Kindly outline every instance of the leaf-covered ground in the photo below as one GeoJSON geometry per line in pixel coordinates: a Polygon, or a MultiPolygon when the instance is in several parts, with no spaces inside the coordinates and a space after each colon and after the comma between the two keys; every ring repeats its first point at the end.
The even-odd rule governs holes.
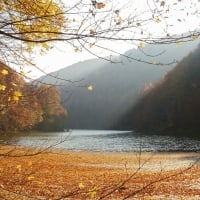
{"type": "Polygon", "coordinates": [[[16,200],[29,199],[46,199],[50,200],[69,199],[171,199],[200,199],[200,168],[198,160],[200,157],[200,153],[117,153],[83,152],[74,152],[54,150],[42,152],[40,149],[28,149],[4,146],[0,146],[0,199],[16,200]]]}

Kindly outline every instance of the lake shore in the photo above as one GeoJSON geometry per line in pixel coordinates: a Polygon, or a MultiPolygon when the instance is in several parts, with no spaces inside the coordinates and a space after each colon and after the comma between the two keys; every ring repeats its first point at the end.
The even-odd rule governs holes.
{"type": "Polygon", "coordinates": [[[147,198],[152,196],[159,199],[164,195],[165,199],[172,199],[172,196],[178,197],[187,196],[187,199],[200,197],[200,168],[198,160],[200,157],[200,153],[186,152],[161,152],[157,153],[139,152],[97,152],[75,151],[69,151],[54,149],[45,150],[41,149],[21,148],[17,147],[0,146],[0,153],[6,155],[0,157],[0,194],[7,195],[8,199],[15,195],[23,199],[45,199],[93,199],[102,197],[102,199],[122,199],[126,196],[130,195],[131,199],[147,198]]]}

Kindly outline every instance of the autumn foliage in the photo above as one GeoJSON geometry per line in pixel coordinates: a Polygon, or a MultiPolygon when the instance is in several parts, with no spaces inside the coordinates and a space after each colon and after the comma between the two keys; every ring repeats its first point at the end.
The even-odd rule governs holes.
{"type": "MultiPolygon", "coordinates": [[[[8,49],[16,50],[14,45],[10,46],[9,42],[14,39],[16,44],[21,45],[21,50],[24,51],[32,52],[33,48],[36,47],[42,51],[46,51],[50,47],[47,41],[52,40],[59,39],[61,35],[60,33],[65,20],[63,14],[61,7],[61,2],[57,3],[53,1],[45,0],[41,1],[39,0],[35,1],[29,0],[4,0],[0,2],[0,13],[1,11],[0,17],[6,22],[0,22],[2,26],[1,27],[0,35],[5,37],[4,41],[1,45],[5,46],[8,49]]],[[[11,50],[10,54],[14,53],[11,50]]],[[[18,51],[20,49],[18,45],[18,51]]]]}
{"type": "Polygon", "coordinates": [[[135,129],[149,131],[171,131],[175,130],[177,134],[180,130],[180,134],[183,134],[183,132],[190,133],[198,135],[200,128],[200,108],[199,104],[200,100],[200,69],[199,65],[200,61],[200,45],[196,50],[191,53],[186,57],[171,71],[163,77],[163,79],[147,92],[145,96],[141,98],[135,106],[132,111],[132,118],[133,124],[135,129]]]}
{"type": "Polygon", "coordinates": [[[190,163],[194,163],[195,159],[199,157],[199,153],[172,153],[166,154],[145,153],[140,155],[136,153],[115,153],[83,152],[48,151],[31,156],[35,149],[28,149],[0,146],[0,154],[9,155],[0,158],[0,198],[8,200],[13,199],[21,199],[25,200],[38,199],[60,200],[75,199],[79,200],[100,199],[110,200],[111,199],[142,199],[146,200],[153,199],[200,199],[199,183],[200,169],[199,165],[190,165],[190,163]],[[16,155],[27,155],[19,157],[16,155]]]}
{"type": "Polygon", "coordinates": [[[49,89],[42,86],[35,86],[25,82],[21,75],[7,66],[1,62],[0,65],[0,131],[8,131],[25,130],[29,130],[33,128],[36,124],[46,120],[46,115],[52,116],[54,115],[59,116],[63,115],[66,116],[66,110],[61,106],[59,93],[55,87],[49,89]]]}
{"type": "Polygon", "coordinates": [[[45,85],[41,85],[38,89],[36,95],[41,106],[43,111],[43,121],[36,125],[36,129],[47,131],[56,131],[63,130],[64,127],[66,122],[67,111],[65,109],[61,104],[61,100],[59,91],[54,87],[45,85]]]}

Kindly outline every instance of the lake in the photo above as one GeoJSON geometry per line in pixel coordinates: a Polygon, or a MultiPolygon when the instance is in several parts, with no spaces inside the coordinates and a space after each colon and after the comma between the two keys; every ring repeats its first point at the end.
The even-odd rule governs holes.
{"type": "Polygon", "coordinates": [[[55,145],[54,148],[61,148],[69,150],[82,151],[80,150],[91,151],[115,151],[122,152],[145,151],[149,152],[154,151],[200,151],[200,138],[179,137],[175,136],[170,136],[162,135],[164,136],[154,135],[146,135],[138,133],[131,131],[127,131],[87,130],[73,130],[69,132],[46,132],[42,133],[34,132],[28,133],[12,134],[0,135],[0,143],[27,146],[37,146],[46,147],[50,145],[55,145]]]}

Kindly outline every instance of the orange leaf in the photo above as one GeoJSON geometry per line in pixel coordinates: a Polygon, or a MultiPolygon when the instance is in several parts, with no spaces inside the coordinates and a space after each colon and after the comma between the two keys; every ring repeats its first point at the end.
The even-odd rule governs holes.
{"type": "Polygon", "coordinates": [[[105,4],[103,3],[98,3],[96,4],[97,8],[97,9],[101,9],[105,7],[105,4]]]}

